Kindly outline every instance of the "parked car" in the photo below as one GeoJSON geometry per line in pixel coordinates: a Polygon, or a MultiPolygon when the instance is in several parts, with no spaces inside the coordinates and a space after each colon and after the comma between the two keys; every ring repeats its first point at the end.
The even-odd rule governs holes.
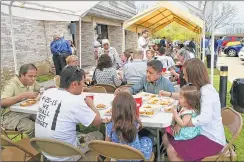
{"type": "Polygon", "coordinates": [[[244,48],[243,46],[238,54],[241,61],[244,61],[244,48]]]}
{"type": "Polygon", "coordinates": [[[244,37],[242,36],[225,36],[221,39],[223,40],[222,47],[225,48],[227,44],[227,43],[232,42],[239,41],[243,39],[244,37]]]}
{"type": "Polygon", "coordinates": [[[225,47],[224,49],[224,53],[228,55],[229,56],[234,57],[238,56],[238,54],[243,46],[243,44],[237,44],[239,45],[229,46],[225,47]]]}

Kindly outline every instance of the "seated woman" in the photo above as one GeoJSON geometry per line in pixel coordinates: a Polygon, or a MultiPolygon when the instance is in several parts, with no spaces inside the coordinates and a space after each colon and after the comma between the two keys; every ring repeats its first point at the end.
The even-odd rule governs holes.
{"type": "Polygon", "coordinates": [[[79,60],[77,56],[75,55],[71,55],[67,57],[66,60],[67,65],[65,66],[79,66],[79,60]]]}
{"type": "Polygon", "coordinates": [[[142,123],[141,122],[137,116],[136,111],[136,103],[132,95],[127,92],[121,92],[117,94],[112,103],[112,115],[111,122],[106,124],[106,141],[109,141],[117,143],[125,144],[135,148],[136,149],[143,153],[147,161],[148,160],[149,160],[152,154],[152,150],[153,144],[150,138],[144,136],[140,140],[138,134],[138,130],[142,127],[142,123]]]}
{"type": "Polygon", "coordinates": [[[117,87],[121,85],[122,83],[121,79],[118,76],[116,70],[113,66],[111,58],[106,54],[104,54],[99,57],[97,67],[94,72],[94,75],[93,80],[95,80],[97,84],[108,84],[113,85],[117,87]]]}
{"type": "Polygon", "coordinates": [[[127,64],[130,60],[131,62],[132,57],[130,52],[127,50],[125,50],[121,56],[121,61],[119,65],[121,69],[122,68],[123,68],[125,64],[127,64]]]}
{"type": "MultiPolygon", "coordinates": [[[[171,135],[165,134],[163,138],[164,144],[166,146],[169,160],[172,161],[199,161],[206,157],[215,155],[221,152],[226,143],[226,140],[222,121],[221,112],[221,107],[219,98],[219,94],[210,82],[207,69],[203,62],[200,60],[195,58],[189,60],[184,63],[183,68],[183,75],[186,82],[190,85],[196,86],[199,91],[201,96],[200,103],[200,114],[194,118],[191,118],[188,125],[193,127],[201,126],[202,129],[199,136],[189,140],[177,140],[173,139],[171,135]]],[[[173,93],[164,91],[160,91],[160,95],[165,96],[171,96],[176,99],[180,97],[179,93],[173,93]]],[[[179,132],[181,128],[179,125],[175,125],[174,130],[175,132],[179,132]]]]}
{"type": "Polygon", "coordinates": [[[182,66],[187,60],[191,59],[189,52],[183,48],[181,49],[177,52],[177,56],[179,63],[180,61],[180,66],[179,64],[175,66],[180,69],[179,70],[178,72],[178,69],[176,73],[176,69],[170,69],[171,74],[177,79],[177,82],[180,86],[181,87],[185,85],[186,83],[184,79],[183,78],[183,71],[182,66]]]}
{"type": "Polygon", "coordinates": [[[146,52],[147,62],[149,62],[154,59],[155,51],[153,50],[147,50],[146,52]]]}
{"type": "Polygon", "coordinates": [[[119,56],[117,50],[113,47],[110,46],[110,43],[108,39],[103,39],[102,42],[102,48],[99,49],[98,54],[98,60],[100,56],[104,54],[108,54],[106,55],[110,56],[112,63],[113,67],[117,68],[118,70],[120,62],[119,56]]]}

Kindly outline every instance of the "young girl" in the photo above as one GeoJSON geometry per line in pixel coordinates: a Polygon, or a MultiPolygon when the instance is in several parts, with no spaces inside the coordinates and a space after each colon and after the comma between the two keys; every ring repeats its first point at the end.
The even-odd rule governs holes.
{"type": "Polygon", "coordinates": [[[181,87],[179,103],[182,107],[179,113],[178,114],[176,109],[172,109],[173,117],[174,120],[181,128],[179,132],[167,132],[174,136],[174,139],[177,140],[186,140],[191,139],[199,135],[200,135],[201,127],[189,127],[187,126],[192,118],[196,117],[200,112],[200,94],[196,87],[194,86],[188,85],[181,87]]]}
{"type": "Polygon", "coordinates": [[[142,125],[136,114],[136,103],[132,95],[127,92],[119,92],[114,99],[112,103],[112,118],[110,123],[106,124],[106,141],[109,141],[117,143],[126,144],[135,148],[142,152],[147,160],[149,160],[151,156],[153,144],[150,138],[146,137],[142,137],[139,141],[138,132],[139,128],[140,129],[142,125]]]}

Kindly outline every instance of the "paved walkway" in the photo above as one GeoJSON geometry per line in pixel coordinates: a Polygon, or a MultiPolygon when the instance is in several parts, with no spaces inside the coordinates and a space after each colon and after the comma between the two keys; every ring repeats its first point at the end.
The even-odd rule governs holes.
{"type": "Polygon", "coordinates": [[[239,61],[241,60],[237,57],[228,57],[225,55],[221,56],[223,57],[219,57],[218,64],[218,69],[223,65],[227,65],[228,67],[228,79],[230,82],[234,82],[232,81],[238,78],[244,78],[244,61],[239,61]]]}

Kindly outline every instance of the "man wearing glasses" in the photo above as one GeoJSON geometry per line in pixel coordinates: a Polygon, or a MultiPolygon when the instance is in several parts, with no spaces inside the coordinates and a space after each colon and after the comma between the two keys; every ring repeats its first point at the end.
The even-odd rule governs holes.
{"type": "MultiPolygon", "coordinates": [[[[60,75],[60,88],[53,88],[46,91],[44,93],[40,100],[40,106],[37,115],[35,126],[35,137],[56,139],[73,145],[81,149],[85,153],[88,147],[81,145],[77,138],[76,125],[80,123],[87,127],[91,125],[96,126],[100,126],[101,120],[100,115],[93,102],[91,98],[85,98],[81,96],[83,89],[85,76],[85,72],[81,69],[76,66],[68,66],[63,69],[60,75]]],[[[66,158],[54,157],[44,154],[47,158],[52,161],[70,161],[76,159],[77,161],[80,157],[68,157],[66,158]]]]}

